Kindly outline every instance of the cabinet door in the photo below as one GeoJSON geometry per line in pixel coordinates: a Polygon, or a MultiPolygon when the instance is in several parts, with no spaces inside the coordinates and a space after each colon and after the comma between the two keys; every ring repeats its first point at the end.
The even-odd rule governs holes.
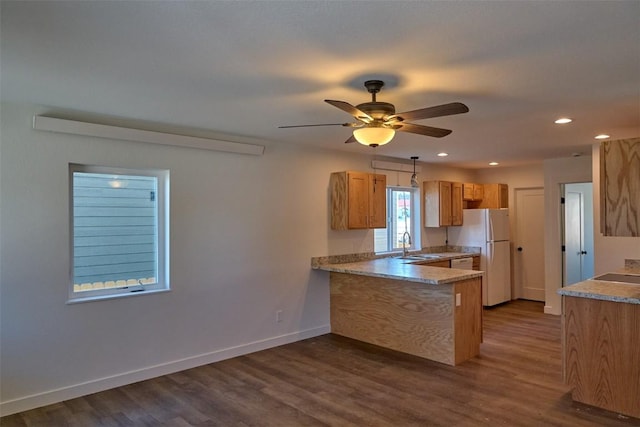
{"type": "Polygon", "coordinates": [[[474,200],[475,189],[476,185],[474,184],[468,183],[464,183],[463,186],[463,200],[468,201],[474,200]]]}
{"type": "Polygon", "coordinates": [[[602,143],[600,149],[600,198],[601,220],[601,232],[606,236],[624,236],[629,237],[640,236],[640,175],[640,137],[623,140],[607,141],[602,143]]]}
{"type": "Polygon", "coordinates": [[[463,224],[463,186],[461,183],[453,182],[451,185],[451,225],[455,226],[459,226],[463,224]]]}
{"type": "Polygon", "coordinates": [[[369,206],[369,228],[386,228],[386,175],[376,174],[369,174],[368,178],[369,206]]]}
{"type": "Polygon", "coordinates": [[[501,208],[508,208],[508,186],[505,184],[498,184],[498,207],[501,208]]]}
{"type": "Polygon", "coordinates": [[[348,183],[348,198],[347,202],[348,216],[348,228],[353,229],[368,228],[369,206],[369,174],[357,172],[349,172],[347,177],[348,183]]]}
{"type": "Polygon", "coordinates": [[[473,199],[476,200],[482,200],[484,196],[484,186],[481,184],[474,184],[473,191],[473,199]]]}
{"type": "Polygon", "coordinates": [[[439,182],[439,190],[440,210],[439,214],[440,220],[440,226],[447,226],[452,225],[452,187],[450,182],[439,182]]]}
{"type": "Polygon", "coordinates": [[[503,208],[508,208],[508,184],[500,184],[494,183],[492,184],[484,184],[483,188],[484,194],[482,200],[476,201],[469,205],[470,208],[486,208],[490,209],[503,208]]]}

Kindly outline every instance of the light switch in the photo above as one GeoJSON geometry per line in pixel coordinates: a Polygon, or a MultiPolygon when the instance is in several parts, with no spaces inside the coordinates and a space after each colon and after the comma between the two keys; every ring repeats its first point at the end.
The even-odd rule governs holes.
{"type": "Polygon", "coordinates": [[[455,297],[456,299],[456,306],[461,306],[461,293],[456,293],[455,297]]]}

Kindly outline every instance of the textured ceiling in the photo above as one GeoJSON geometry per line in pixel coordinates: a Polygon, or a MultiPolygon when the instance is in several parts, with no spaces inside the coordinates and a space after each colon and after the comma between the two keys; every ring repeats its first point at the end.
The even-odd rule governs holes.
{"type": "Polygon", "coordinates": [[[0,92],[3,101],[34,103],[62,110],[206,130],[225,135],[234,135],[355,152],[374,153],[373,149],[356,144],[344,144],[351,131],[342,127],[278,129],[279,125],[347,122],[351,116],[323,102],[324,98],[344,100],[355,105],[371,99],[362,84],[367,78],[381,78],[389,83],[378,96],[378,100],[394,103],[399,112],[456,101],[469,105],[468,114],[423,120],[417,123],[453,129],[453,134],[441,139],[399,133],[390,144],[374,149],[377,155],[408,159],[416,154],[421,160],[472,168],[485,167],[490,160],[509,166],[590,151],[596,134],[605,132],[615,139],[640,136],[640,1],[565,1],[457,2],[273,1],[105,1],[65,2],[1,1],[0,92]],[[563,114],[574,118],[574,123],[560,127],[552,121],[563,114]],[[434,155],[442,150],[451,154],[444,159],[434,155]]]}

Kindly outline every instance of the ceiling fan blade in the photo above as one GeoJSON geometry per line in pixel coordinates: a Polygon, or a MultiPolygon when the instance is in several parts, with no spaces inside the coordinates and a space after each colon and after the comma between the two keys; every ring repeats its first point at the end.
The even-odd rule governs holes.
{"type": "Polygon", "coordinates": [[[399,113],[389,117],[387,120],[396,118],[401,120],[419,120],[429,118],[465,113],[469,111],[469,109],[465,104],[458,102],[445,104],[416,110],[399,113]]]}
{"type": "Polygon", "coordinates": [[[357,141],[353,135],[351,135],[350,138],[349,138],[344,142],[346,143],[350,143],[357,142],[357,141]]]}
{"type": "Polygon", "coordinates": [[[282,126],[278,126],[278,128],[293,128],[306,127],[327,126],[338,126],[353,127],[357,127],[361,125],[354,123],[330,123],[328,124],[314,124],[296,125],[282,126]]]}
{"type": "Polygon", "coordinates": [[[331,100],[326,100],[324,101],[346,112],[351,115],[357,119],[366,123],[369,123],[374,120],[371,116],[352,105],[348,103],[343,101],[331,100]]]}
{"type": "Polygon", "coordinates": [[[418,134],[428,136],[439,138],[443,137],[450,134],[452,130],[433,127],[420,125],[409,123],[404,123],[396,130],[400,131],[418,134]]]}

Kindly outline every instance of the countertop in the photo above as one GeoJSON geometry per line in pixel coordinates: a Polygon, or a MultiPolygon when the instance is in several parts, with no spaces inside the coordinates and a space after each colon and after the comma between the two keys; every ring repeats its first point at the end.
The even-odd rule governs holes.
{"type": "Polygon", "coordinates": [[[343,263],[325,263],[314,265],[313,268],[326,271],[385,278],[436,285],[447,284],[463,280],[480,277],[485,273],[481,271],[439,267],[431,267],[423,263],[468,257],[478,255],[477,253],[449,252],[445,253],[438,253],[439,257],[434,259],[418,261],[401,259],[397,257],[391,257],[343,263]]]}
{"type": "MultiPolygon", "coordinates": [[[[634,304],[640,304],[640,285],[636,284],[629,284],[618,282],[589,279],[557,290],[559,294],[565,296],[578,297],[634,304]]],[[[640,268],[632,267],[628,267],[615,272],[625,274],[640,275],[640,268]]]]}

